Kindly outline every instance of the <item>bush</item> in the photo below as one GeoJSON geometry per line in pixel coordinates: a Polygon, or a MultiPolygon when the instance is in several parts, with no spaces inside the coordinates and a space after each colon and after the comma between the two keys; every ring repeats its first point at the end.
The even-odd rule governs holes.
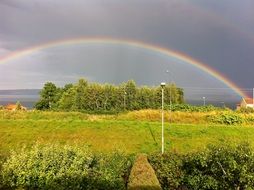
{"type": "Polygon", "coordinates": [[[183,171],[181,170],[182,162],[182,157],[179,155],[173,153],[160,155],[162,154],[154,154],[149,156],[149,161],[152,166],[154,169],[161,185],[162,185],[163,189],[176,189],[180,187],[182,183],[183,177],[183,171]]]}
{"type": "Polygon", "coordinates": [[[250,107],[245,107],[247,108],[242,107],[238,110],[237,111],[237,112],[242,113],[251,114],[249,113],[254,113],[254,109],[250,107]]]}
{"type": "Polygon", "coordinates": [[[92,154],[86,150],[72,147],[65,146],[64,148],[54,147],[56,146],[43,147],[35,146],[31,151],[27,152],[23,149],[20,154],[13,152],[11,156],[3,166],[3,182],[8,186],[13,187],[17,187],[37,189],[78,189],[82,187],[86,187],[87,185],[89,173],[94,161],[92,154]]]}
{"type": "Polygon", "coordinates": [[[91,176],[94,182],[93,181],[92,189],[98,189],[107,190],[118,189],[116,190],[126,189],[127,184],[130,171],[132,165],[132,161],[131,157],[128,157],[118,152],[114,152],[113,154],[107,155],[101,155],[97,156],[96,161],[97,159],[97,163],[95,166],[91,176]]]}
{"type": "Polygon", "coordinates": [[[219,114],[213,115],[211,115],[207,116],[207,120],[214,123],[224,124],[228,125],[241,124],[245,121],[244,120],[241,115],[231,112],[228,112],[219,114]]]}
{"type": "Polygon", "coordinates": [[[3,176],[3,185],[8,188],[42,189],[118,189],[125,189],[126,185],[124,178],[125,173],[131,165],[129,158],[125,157],[120,154],[114,154],[110,156],[95,156],[86,148],[79,148],[75,146],[65,146],[53,145],[43,146],[35,145],[30,152],[23,149],[20,153],[13,152],[10,157],[3,165],[2,178],[3,176]]]}
{"type": "Polygon", "coordinates": [[[3,165],[2,160],[0,155],[0,189],[4,189],[3,185],[3,181],[1,173],[2,173],[2,163],[3,165]]]}
{"type": "Polygon", "coordinates": [[[220,111],[226,108],[216,107],[212,105],[202,106],[197,106],[189,104],[172,104],[171,106],[169,105],[165,105],[165,109],[170,110],[170,107],[172,111],[190,112],[207,112],[216,111],[220,111]]]}
{"type": "Polygon", "coordinates": [[[153,169],[149,163],[148,164],[147,156],[145,155],[138,155],[136,159],[130,174],[128,186],[128,190],[161,190],[161,187],[153,169]]]}
{"type": "Polygon", "coordinates": [[[212,190],[237,189],[253,189],[254,185],[254,153],[248,144],[242,144],[235,147],[229,147],[228,145],[214,146],[209,147],[207,150],[201,152],[185,155],[169,154],[169,153],[162,155],[153,155],[149,157],[150,162],[154,168],[163,189],[182,189],[203,190],[208,189],[212,190]]]}
{"type": "Polygon", "coordinates": [[[211,147],[208,151],[189,155],[186,159],[184,159],[182,168],[185,173],[184,178],[184,183],[188,188],[193,189],[251,189],[254,185],[254,155],[248,144],[243,144],[236,147],[221,146],[219,147],[211,147]]]}

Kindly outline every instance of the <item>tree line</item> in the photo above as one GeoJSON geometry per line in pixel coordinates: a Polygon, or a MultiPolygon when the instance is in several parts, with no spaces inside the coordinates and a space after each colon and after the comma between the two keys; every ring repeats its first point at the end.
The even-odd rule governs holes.
{"type": "MultiPolygon", "coordinates": [[[[39,110],[55,110],[78,111],[94,111],[98,112],[103,111],[114,111],[135,110],[153,108],[155,109],[161,107],[161,87],[157,86],[153,87],[143,86],[138,87],[134,81],[130,80],[124,83],[117,85],[108,84],[90,83],[84,79],[80,79],[76,84],[67,84],[63,87],[57,87],[54,83],[50,82],[45,83],[44,87],[40,92],[40,97],[39,101],[35,104],[35,108],[39,110]]],[[[171,103],[174,104],[180,104],[184,102],[184,94],[183,90],[172,83],[173,84],[167,84],[164,88],[164,101],[166,105],[171,103]]]]}

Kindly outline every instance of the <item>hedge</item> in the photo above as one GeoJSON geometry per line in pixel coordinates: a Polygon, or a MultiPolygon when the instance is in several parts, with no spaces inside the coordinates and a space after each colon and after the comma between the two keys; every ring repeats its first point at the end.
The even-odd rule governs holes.
{"type": "Polygon", "coordinates": [[[68,146],[52,145],[44,146],[36,145],[29,151],[23,149],[19,152],[13,152],[11,155],[3,165],[2,170],[2,175],[3,185],[6,189],[9,188],[14,189],[18,188],[31,189],[97,189],[105,190],[117,189],[126,189],[126,176],[129,176],[128,171],[132,164],[130,158],[119,153],[115,153],[109,156],[92,154],[87,148],[80,148],[76,146],[68,146]]]}
{"type": "Polygon", "coordinates": [[[149,156],[150,162],[154,169],[163,189],[175,189],[208,190],[242,189],[246,189],[250,190],[254,188],[254,153],[249,144],[241,144],[234,147],[229,147],[228,145],[210,146],[207,150],[195,153],[184,155],[180,155],[172,153],[168,153],[163,155],[153,155],[149,156]]]}
{"type": "Polygon", "coordinates": [[[128,186],[128,190],[161,190],[161,187],[153,169],[149,163],[148,164],[147,156],[143,154],[139,154],[141,155],[138,155],[133,166],[130,174],[128,186]]]}

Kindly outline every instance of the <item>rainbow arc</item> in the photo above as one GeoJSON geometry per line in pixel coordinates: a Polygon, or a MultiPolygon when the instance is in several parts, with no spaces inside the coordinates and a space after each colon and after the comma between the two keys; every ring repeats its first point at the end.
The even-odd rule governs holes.
{"type": "Polygon", "coordinates": [[[236,92],[239,96],[243,97],[247,97],[245,93],[235,84],[227,78],[217,71],[203,63],[192,58],[179,52],[166,48],[141,42],[124,39],[118,39],[98,37],[99,38],[76,38],[59,40],[53,41],[24,49],[16,51],[0,58],[0,63],[5,63],[12,60],[31,54],[37,51],[46,49],[59,46],[63,46],[83,44],[100,44],[125,45],[129,46],[148,50],[164,55],[175,58],[179,60],[187,63],[205,72],[214,77],[236,92]]]}

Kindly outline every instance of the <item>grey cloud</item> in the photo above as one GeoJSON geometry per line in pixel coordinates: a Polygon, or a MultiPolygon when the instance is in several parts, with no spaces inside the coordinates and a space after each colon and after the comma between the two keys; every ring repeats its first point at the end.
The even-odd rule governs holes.
{"type": "MultiPolygon", "coordinates": [[[[254,47],[254,32],[253,11],[254,5],[251,0],[238,1],[234,0],[217,1],[211,0],[185,0],[181,1],[175,0],[160,0],[156,1],[148,0],[140,0],[122,1],[112,0],[104,1],[100,0],[52,1],[29,0],[25,1],[17,0],[1,0],[0,5],[0,55],[7,51],[19,50],[23,48],[57,39],[95,36],[106,36],[114,38],[126,38],[163,46],[182,52],[199,60],[220,71],[242,87],[252,87],[254,83],[250,80],[251,72],[253,65],[254,55],[252,51],[254,47]]],[[[53,76],[57,70],[64,75],[88,76],[94,80],[112,82],[120,82],[131,77],[135,78],[143,84],[162,80],[158,69],[166,69],[153,64],[159,59],[144,54],[136,55],[133,50],[120,47],[116,49],[102,51],[86,48],[84,53],[82,48],[75,48],[69,52],[63,49],[40,52],[35,65],[27,59],[26,68],[16,66],[16,69],[25,73],[38,71],[48,73],[48,76],[53,76]],[[148,63],[144,68],[143,61],[148,63]],[[147,74],[139,75],[140,71],[147,74]],[[106,62],[105,67],[101,62],[106,62]],[[100,55],[101,59],[95,57],[100,55]]],[[[179,68],[173,68],[177,74],[176,79],[181,81],[190,80],[179,68]]],[[[191,82],[197,81],[201,79],[198,77],[191,82]]],[[[199,73],[199,77],[206,77],[199,73]]]]}

